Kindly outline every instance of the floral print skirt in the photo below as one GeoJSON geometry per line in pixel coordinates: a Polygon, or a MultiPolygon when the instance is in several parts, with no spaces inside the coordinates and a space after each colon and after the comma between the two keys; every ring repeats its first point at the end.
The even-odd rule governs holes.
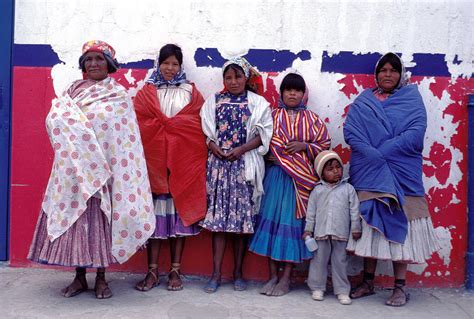
{"type": "Polygon", "coordinates": [[[254,229],[256,213],[254,210],[254,204],[252,200],[253,190],[253,186],[249,183],[245,181],[245,163],[243,157],[233,162],[225,160],[222,160],[210,153],[207,164],[207,193],[208,209],[204,220],[202,221],[201,226],[206,229],[213,232],[226,232],[248,234],[254,233],[254,229]]]}

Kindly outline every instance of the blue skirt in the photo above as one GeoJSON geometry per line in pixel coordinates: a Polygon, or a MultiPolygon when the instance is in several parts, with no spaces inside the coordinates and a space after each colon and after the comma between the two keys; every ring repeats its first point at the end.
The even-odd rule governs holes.
{"type": "Polygon", "coordinates": [[[312,254],[307,249],[302,238],[304,230],[304,219],[296,219],[296,202],[295,187],[292,179],[279,165],[274,165],[267,169],[264,181],[264,188],[265,194],[262,199],[260,212],[257,218],[257,228],[251,241],[249,250],[257,254],[265,256],[277,261],[300,263],[305,260],[312,258],[312,254]]]}

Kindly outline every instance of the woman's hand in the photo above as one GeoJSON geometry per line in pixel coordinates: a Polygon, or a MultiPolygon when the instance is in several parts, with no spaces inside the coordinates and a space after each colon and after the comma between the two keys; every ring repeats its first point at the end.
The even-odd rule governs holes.
{"type": "Polygon", "coordinates": [[[215,142],[211,141],[210,141],[208,146],[211,151],[214,155],[220,159],[222,159],[226,158],[226,154],[223,151],[215,142]]]}
{"type": "Polygon", "coordinates": [[[312,232],[305,231],[302,236],[302,238],[304,241],[307,236],[313,237],[312,236],[312,232]]]}
{"type": "Polygon", "coordinates": [[[230,152],[229,152],[225,155],[227,160],[232,161],[234,161],[238,159],[245,153],[245,149],[241,146],[233,148],[230,152]]]}
{"type": "Polygon", "coordinates": [[[293,154],[298,152],[306,150],[307,145],[304,142],[292,141],[285,145],[285,149],[289,154],[293,154]]]}

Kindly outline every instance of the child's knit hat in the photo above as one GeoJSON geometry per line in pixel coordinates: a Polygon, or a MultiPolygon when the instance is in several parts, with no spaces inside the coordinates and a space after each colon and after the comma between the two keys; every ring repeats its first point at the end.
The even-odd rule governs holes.
{"type": "Polygon", "coordinates": [[[342,161],[341,159],[337,153],[331,150],[327,150],[320,152],[315,159],[314,163],[314,167],[316,172],[321,179],[322,179],[322,173],[324,166],[329,160],[334,159],[338,160],[342,167],[343,165],[342,161]]]}

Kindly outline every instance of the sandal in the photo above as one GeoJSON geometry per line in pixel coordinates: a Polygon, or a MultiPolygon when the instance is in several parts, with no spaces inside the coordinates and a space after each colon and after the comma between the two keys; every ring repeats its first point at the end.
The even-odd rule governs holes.
{"type": "Polygon", "coordinates": [[[361,284],[359,284],[356,288],[351,291],[350,298],[355,299],[364,297],[369,296],[375,294],[374,288],[373,281],[370,282],[366,280],[363,280],[361,284]],[[361,293],[364,289],[365,291],[361,293]]]}
{"type": "Polygon", "coordinates": [[[409,300],[410,298],[410,294],[406,292],[405,293],[404,287],[406,286],[402,285],[398,285],[396,284],[393,289],[393,293],[391,297],[386,301],[386,305],[388,306],[397,307],[401,307],[405,305],[409,300]],[[398,290],[403,294],[405,299],[403,300],[401,299],[401,295],[397,296],[395,296],[397,290],[398,290]],[[399,301],[402,300],[402,302],[400,303],[394,303],[394,301],[399,301]]]}
{"type": "Polygon", "coordinates": [[[144,280],[139,281],[135,286],[136,290],[144,292],[148,291],[152,289],[160,284],[160,282],[159,278],[155,272],[158,268],[158,264],[149,264],[149,269],[146,275],[144,280]],[[150,286],[147,285],[147,280],[150,275],[153,279],[152,285],[150,286]]]}
{"type": "Polygon", "coordinates": [[[237,291],[243,291],[247,289],[247,283],[241,278],[239,278],[234,281],[234,290],[237,291]]]}
{"type": "Polygon", "coordinates": [[[220,285],[220,281],[210,279],[203,289],[207,293],[215,293],[218,289],[220,285]]]}
{"type": "Polygon", "coordinates": [[[79,269],[76,269],[76,275],[73,281],[70,285],[65,288],[61,290],[61,294],[65,297],[68,298],[73,297],[83,292],[88,290],[88,285],[87,281],[85,277],[86,273],[86,269],[81,268],[77,268],[79,269]],[[70,289],[72,289],[74,284],[76,281],[80,284],[80,288],[76,289],[71,292],[70,289]]]}
{"type": "Polygon", "coordinates": [[[107,282],[105,280],[105,273],[97,273],[95,284],[95,289],[94,287],[96,298],[99,299],[106,299],[111,298],[113,294],[109,287],[107,282]],[[103,282],[102,287],[99,286],[101,286],[101,282],[103,282]],[[98,288],[103,288],[101,289],[98,288]]]}
{"type": "Polygon", "coordinates": [[[181,280],[180,267],[180,263],[172,263],[171,266],[168,276],[169,278],[167,289],[169,291],[179,291],[183,289],[182,281],[181,280]],[[176,279],[171,279],[170,277],[173,272],[178,278],[176,279]],[[178,283],[177,285],[175,284],[178,283]]]}

